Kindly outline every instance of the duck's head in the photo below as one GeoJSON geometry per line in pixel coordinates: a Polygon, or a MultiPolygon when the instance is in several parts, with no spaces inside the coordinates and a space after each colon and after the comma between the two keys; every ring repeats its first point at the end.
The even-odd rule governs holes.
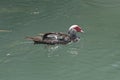
{"type": "Polygon", "coordinates": [[[76,25],[72,25],[69,29],[68,31],[72,31],[79,32],[83,33],[84,32],[80,26],[76,25]]]}
{"type": "Polygon", "coordinates": [[[68,33],[72,41],[79,41],[77,40],[81,37],[78,37],[76,33],[79,32],[83,33],[84,32],[81,28],[81,27],[77,25],[73,25],[69,28],[68,33]]]}

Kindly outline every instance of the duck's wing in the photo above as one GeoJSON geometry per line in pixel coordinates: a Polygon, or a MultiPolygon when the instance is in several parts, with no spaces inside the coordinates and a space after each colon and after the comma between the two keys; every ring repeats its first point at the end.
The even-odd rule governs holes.
{"type": "Polygon", "coordinates": [[[59,34],[55,32],[51,32],[49,33],[45,33],[43,36],[43,40],[49,39],[53,39],[51,40],[56,39],[57,39],[58,35],[59,34]]]}

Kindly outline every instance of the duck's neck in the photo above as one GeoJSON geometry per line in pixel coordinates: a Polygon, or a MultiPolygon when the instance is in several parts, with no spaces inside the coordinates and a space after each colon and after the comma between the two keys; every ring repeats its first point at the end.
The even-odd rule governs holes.
{"type": "Polygon", "coordinates": [[[72,29],[68,31],[68,33],[71,39],[73,40],[77,38],[78,38],[75,30],[72,29]]]}

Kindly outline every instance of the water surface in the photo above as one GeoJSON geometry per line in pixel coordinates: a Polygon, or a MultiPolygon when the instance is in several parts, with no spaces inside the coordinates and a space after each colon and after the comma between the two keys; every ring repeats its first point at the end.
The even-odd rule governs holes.
{"type": "Polygon", "coordinates": [[[120,71],[120,49],[119,51],[120,45],[120,26],[119,22],[120,20],[120,0],[106,0],[102,1],[98,0],[45,0],[1,0],[0,3],[0,45],[1,43],[0,50],[0,80],[119,80],[120,76],[119,77],[120,71]],[[41,45],[35,45],[30,41],[25,40],[25,36],[33,36],[43,32],[67,32],[67,30],[72,24],[76,24],[80,25],[83,29],[85,33],[84,34],[78,33],[81,37],[80,42],[64,45],[49,46],[41,45]]]}

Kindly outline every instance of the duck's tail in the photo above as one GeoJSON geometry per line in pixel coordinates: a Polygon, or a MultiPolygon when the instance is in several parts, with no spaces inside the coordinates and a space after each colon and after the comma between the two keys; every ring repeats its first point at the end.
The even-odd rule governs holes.
{"type": "Polygon", "coordinates": [[[25,37],[25,39],[30,40],[34,40],[34,37],[27,37],[29,36],[25,37]]]}
{"type": "Polygon", "coordinates": [[[37,37],[27,37],[29,36],[25,37],[25,39],[35,41],[42,41],[42,38],[40,37],[35,36],[37,37]]]}

